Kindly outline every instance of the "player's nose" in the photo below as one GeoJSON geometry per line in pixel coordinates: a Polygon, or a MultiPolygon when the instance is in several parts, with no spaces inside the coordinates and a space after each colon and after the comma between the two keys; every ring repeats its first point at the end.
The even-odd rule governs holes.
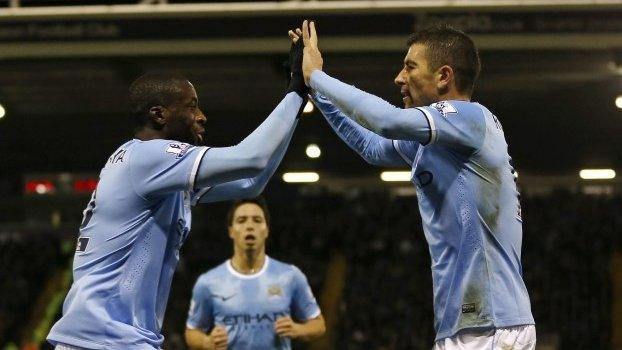
{"type": "Polygon", "coordinates": [[[207,118],[203,112],[199,109],[196,117],[197,123],[201,124],[205,124],[207,119],[207,118]]]}
{"type": "Polygon", "coordinates": [[[404,74],[405,70],[403,68],[397,75],[394,80],[394,83],[399,86],[404,85],[405,83],[404,74]]]}

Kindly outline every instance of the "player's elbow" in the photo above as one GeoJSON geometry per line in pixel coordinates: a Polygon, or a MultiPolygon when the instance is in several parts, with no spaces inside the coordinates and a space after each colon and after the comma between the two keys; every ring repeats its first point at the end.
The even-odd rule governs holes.
{"type": "Polygon", "coordinates": [[[252,175],[248,177],[254,177],[258,175],[267,167],[269,160],[269,155],[258,153],[253,153],[255,154],[250,154],[246,161],[247,166],[246,167],[248,172],[252,174],[252,175]]]}
{"type": "Polygon", "coordinates": [[[364,160],[370,165],[375,166],[379,166],[383,165],[377,160],[379,159],[364,157],[364,160]]]}
{"type": "Polygon", "coordinates": [[[267,183],[260,183],[256,181],[250,179],[243,182],[240,187],[240,191],[239,192],[243,195],[240,197],[247,198],[251,198],[258,197],[264,190],[267,183]]]}
{"type": "Polygon", "coordinates": [[[326,328],[325,321],[322,315],[321,315],[316,318],[308,322],[313,322],[313,332],[312,332],[308,335],[307,339],[314,338],[322,337],[326,332],[326,328]]]}
{"type": "Polygon", "coordinates": [[[400,125],[393,120],[388,116],[384,116],[378,119],[380,120],[376,124],[374,132],[383,137],[391,139],[396,138],[395,136],[398,135],[401,128],[400,125]]]}
{"type": "Polygon", "coordinates": [[[316,337],[320,337],[324,335],[326,332],[326,327],[325,322],[323,318],[321,318],[321,319],[318,326],[318,332],[316,336],[316,337]]]}

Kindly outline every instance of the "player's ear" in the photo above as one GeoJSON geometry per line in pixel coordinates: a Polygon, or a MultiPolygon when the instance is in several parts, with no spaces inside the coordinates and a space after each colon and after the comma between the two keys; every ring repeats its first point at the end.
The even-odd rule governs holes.
{"type": "Polygon", "coordinates": [[[453,68],[447,65],[443,65],[437,70],[436,74],[436,78],[437,88],[441,94],[446,93],[449,88],[452,81],[454,81],[454,73],[453,68]]]}
{"type": "Polygon", "coordinates": [[[166,125],[166,116],[168,112],[168,111],[165,107],[161,106],[154,106],[150,108],[149,108],[148,112],[150,120],[156,127],[158,129],[160,129],[166,125]]]}
{"type": "Polygon", "coordinates": [[[231,226],[228,226],[228,235],[231,239],[235,238],[233,236],[233,231],[231,226]]]}

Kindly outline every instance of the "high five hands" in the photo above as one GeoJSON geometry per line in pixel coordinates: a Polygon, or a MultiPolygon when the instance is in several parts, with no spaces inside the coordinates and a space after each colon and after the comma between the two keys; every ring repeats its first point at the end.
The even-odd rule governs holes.
{"type": "Polygon", "coordinates": [[[318,47],[318,38],[314,21],[303,20],[302,29],[298,28],[289,31],[288,34],[294,43],[302,37],[304,46],[302,67],[305,84],[310,87],[310,77],[314,70],[322,70],[323,66],[323,59],[318,47]]]}

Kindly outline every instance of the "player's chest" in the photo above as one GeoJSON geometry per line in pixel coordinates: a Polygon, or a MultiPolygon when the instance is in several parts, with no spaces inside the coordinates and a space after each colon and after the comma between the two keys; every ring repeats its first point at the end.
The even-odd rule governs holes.
{"type": "Polygon", "coordinates": [[[451,184],[462,169],[461,164],[465,163],[463,159],[442,147],[433,146],[420,147],[417,152],[413,162],[413,166],[411,172],[411,180],[419,190],[425,190],[433,188],[444,187],[448,184],[451,184]]]}
{"type": "Polygon", "coordinates": [[[289,314],[289,311],[292,298],[291,291],[285,286],[277,282],[272,283],[250,283],[246,285],[243,282],[238,288],[224,289],[212,293],[212,302],[214,306],[214,311],[222,316],[243,315],[248,315],[265,319],[274,317],[279,314],[289,314]]]}

